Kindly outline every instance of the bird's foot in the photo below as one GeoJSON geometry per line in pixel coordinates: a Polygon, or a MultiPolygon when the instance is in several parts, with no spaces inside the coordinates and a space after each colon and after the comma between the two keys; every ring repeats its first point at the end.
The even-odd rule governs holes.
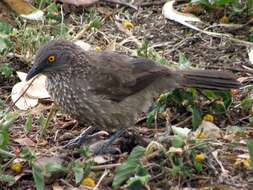
{"type": "Polygon", "coordinates": [[[108,140],[101,140],[101,135],[102,136],[107,135],[109,134],[104,131],[100,131],[93,134],[92,133],[94,132],[94,128],[92,127],[88,127],[87,129],[83,131],[80,135],[75,138],[71,140],[65,145],[64,144],[64,148],[68,148],[79,147],[85,143],[86,141],[87,143],[87,145],[91,151],[95,155],[109,154],[114,154],[120,152],[119,148],[114,148],[116,147],[111,146],[115,141],[117,139],[125,132],[125,129],[120,129],[113,134],[108,140]],[[94,139],[100,139],[100,140],[95,143],[94,144],[94,139]]]}
{"type": "Polygon", "coordinates": [[[97,149],[94,153],[96,155],[107,154],[108,152],[111,153],[116,151],[117,152],[118,152],[118,148],[117,150],[114,148],[109,147],[114,143],[114,141],[122,135],[126,130],[127,129],[120,129],[116,131],[106,142],[101,145],[103,146],[99,146],[101,147],[97,149]]]}
{"type": "Polygon", "coordinates": [[[94,128],[90,126],[85,130],[80,134],[80,135],[75,138],[71,140],[65,145],[64,144],[64,148],[78,147],[82,145],[86,140],[90,139],[92,135],[91,135],[93,131],[94,133],[94,128]]]}

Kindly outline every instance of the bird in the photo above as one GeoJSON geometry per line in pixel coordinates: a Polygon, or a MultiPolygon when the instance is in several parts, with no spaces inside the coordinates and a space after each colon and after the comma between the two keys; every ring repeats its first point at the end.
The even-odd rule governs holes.
{"type": "Polygon", "coordinates": [[[46,88],[54,101],[62,108],[64,112],[70,115],[81,123],[88,124],[102,130],[110,131],[114,131],[118,129],[125,129],[135,126],[136,121],[142,112],[147,112],[150,107],[153,103],[154,98],[165,92],[172,89],[190,87],[203,89],[224,90],[237,89],[241,85],[232,73],[228,72],[212,70],[172,70],[167,67],[156,62],[145,58],[130,56],[119,52],[97,51],[86,51],[71,41],[57,39],[59,40],[53,40],[42,46],[37,52],[32,67],[27,74],[26,81],[40,74],[46,75],[46,88]]]}

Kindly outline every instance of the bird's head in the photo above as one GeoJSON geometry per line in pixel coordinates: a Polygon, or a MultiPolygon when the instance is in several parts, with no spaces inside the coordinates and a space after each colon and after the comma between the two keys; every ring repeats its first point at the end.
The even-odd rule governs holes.
{"type": "Polygon", "coordinates": [[[37,53],[32,67],[28,73],[26,79],[27,81],[39,74],[43,74],[47,75],[51,73],[55,73],[64,71],[71,67],[69,66],[75,62],[73,61],[78,55],[79,54],[80,56],[80,47],[73,43],[68,41],[60,40],[56,40],[48,43],[40,48],[37,53]]]}

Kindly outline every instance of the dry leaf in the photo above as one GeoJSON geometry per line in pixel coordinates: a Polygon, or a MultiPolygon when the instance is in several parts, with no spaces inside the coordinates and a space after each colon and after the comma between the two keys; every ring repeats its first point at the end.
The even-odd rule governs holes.
{"type": "Polygon", "coordinates": [[[185,128],[178,127],[174,126],[171,126],[171,128],[174,134],[178,135],[183,138],[186,138],[189,134],[191,131],[191,130],[185,127],[185,128]]]}
{"type": "Polygon", "coordinates": [[[64,188],[57,183],[55,183],[52,185],[52,189],[55,190],[64,190],[64,188]]]}
{"type": "Polygon", "coordinates": [[[151,141],[147,147],[146,148],[145,152],[145,156],[147,156],[151,154],[157,150],[164,150],[164,149],[163,145],[156,141],[151,141]]]}
{"type": "Polygon", "coordinates": [[[98,164],[103,164],[113,161],[113,158],[111,156],[107,155],[98,155],[93,157],[93,161],[98,164]]]}
{"type": "Polygon", "coordinates": [[[184,25],[195,30],[200,30],[200,29],[193,25],[187,22],[201,22],[200,19],[195,16],[191,14],[184,13],[178,12],[178,11],[174,9],[173,5],[175,1],[176,0],[174,0],[166,3],[165,4],[163,7],[162,12],[165,17],[171,20],[175,21],[184,25]]]}
{"type": "Polygon", "coordinates": [[[86,51],[92,50],[91,49],[91,45],[87,43],[80,40],[78,40],[75,42],[74,43],[79,46],[86,51]]]}
{"type": "Polygon", "coordinates": [[[16,12],[19,15],[24,18],[31,20],[42,20],[44,15],[43,11],[37,9],[27,2],[28,1],[22,0],[4,0],[4,2],[8,4],[12,10],[16,12]]]}
{"type": "Polygon", "coordinates": [[[38,99],[43,98],[50,98],[50,96],[47,90],[46,89],[46,76],[42,75],[39,75],[33,82],[31,86],[29,88],[26,93],[29,97],[38,99]]]}
{"type": "Polygon", "coordinates": [[[105,50],[108,51],[112,52],[116,50],[116,41],[115,40],[111,42],[106,46],[105,50]]]}
{"type": "Polygon", "coordinates": [[[21,110],[28,110],[28,109],[33,107],[37,105],[38,103],[38,99],[33,99],[29,98],[25,93],[20,99],[20,97],[23,93],[25,89],[25,84],[23,82],[19,82],[13,86],[11,94],[11,98],[13,102],[16,102],[15,105],[17,107],[21,110]]]}
{"type": "Polygon", "coordinates": [[[213,123],[209,121],[205,121],[203,120],[201,124],[198,128],[195,133],[195,137],[198,138],[199,138],[200,134],[201,134],[207,138],[207,139],[211,139],[214,140],[221,137],[222,136],[222,132],[219,127],[218,127],[213,123]]]}
{"type": "Polygon", "coordinates": [[[13,102],[17,102],[15,104],[19,109],[23,110],[27,110],[30,108],[35,107],[38,103],[38,99],[41,98],[50,98],[50,96],[45,87],[45,85],[46,77],[42,75],[38,76],[33,82],[31,85],[30,84],[32,82],[30,81],[25,81],[25,79],[27,74],[22,72],[17,72],[17,74],[21,81],[14,85],[12,89],[11,96],[13,102]],[[29,89],[25,92],[25,91],[27,88],[29,89]],[[29,88],[28,87],[29,85],[31,86],[29,88]],[[22,97],[19,96],[23,95],[22,96],[22,97]]]}
{"type": "Polygon", "coordinates": [[[176,153],[178,155],[182,155],[183,151],[183,149],[181,148],[170,147],[168,151],[167,150],[166,154],[172,153],[176,153]]]}
{"type": "Polygon", "coordinates": [[[35,143],[30,139],[26,137],[24,138],[13,139],[13,140],[21,145],[26,146],[35,146],[35,143]]]}

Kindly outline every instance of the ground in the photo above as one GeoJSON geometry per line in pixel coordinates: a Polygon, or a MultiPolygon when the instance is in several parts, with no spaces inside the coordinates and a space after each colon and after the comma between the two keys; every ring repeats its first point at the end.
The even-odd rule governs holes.
{"type": "MultiPolygon", "coordinates": [[[[18,80],[15,72],[7,79],[1,78],[0,85],[0,97],[5,106],[4,111],[11,107],[12,112],[18,112],[19,116],[9,129],[9,144],[4,149],[6,154],[0,155],[1,173],[15,176],[15,182],[11,184],[0,181],[2,189],[36,189],[33,177],[35,172],[34,163],[44,163],[50,160],[72,171],[58,171],[59,176],[54,174],[50,177],[45,177],[46,189],[50,189],[58,187],[69,189],[76,187],[86,189],[75,179],[76,169],[79,161],[86,170],[80,173],[97,183],[105,173],[100,185],[100,189],[111,189],[113,177],[116,173],[116,168],[128,158],[130,153],[137,144],[145,147],[154,140],[162,145],[163,149],[153,143],[154,149],[151,154],[146,154],[140,159],[141,165],[148,170],[150,177],[147,183],[143,189],[178,189],[182,188],[211,189],[249,189],[253,186],[252,175],[252,169],[248,169],[243,162],[248,160],[242,158],[242,162],[238,164],[240,155],[248,154],[246,139],[252,139],[253,130],[250,126],[251,111],[242,110],[241,101],[251,96],[249,84],[253,69],[247,54],[248,46],[223,37],[214,37],[194,31],[173,21],[166,19],[162,14],[163,3],[149,1],[149,5],[146,1],[137,11],[127,6],[118,6],[108,3],[93,5],[87,8],[77,8],[73,6],[63,5],[64,18],[63,19],[59,8],[50,20],[49,9],[45,23],[39,22],[24,22],[21,18],[17,18],[13,12],[4,10],[0,15],[1,19],[16,27],[16,34],[11,37],[11,41],[15,44],[11,50],[0,57],[0,64],[9,63],[14,71],[28,72],[36,51],[40,45],[54,37],[61,37],[71,39],[80,40],[90,44],[96,49],[119,51],[131,55],[145,55],[174,69],[178,68],[178,63],[182,57],[186,58],[192,67],[208,69],[228,70],[234,73],[238,78],[245,79],[247,87],[237,91],[232,95],[233,102],[226,112],[227,117],[221,119],[218,115],[214,122],[222,131],[222,138],[214,139],[204,139],[196,144],[192,143],[189,139],[184,141],[185,146],[179,148],[179,152],[169,153],[173,138],[172,134],[165,136],[166,140],[157,137],[167,130],[164,126],[165,120],[169,118],[173,125],[192,128],[191,113],[184,108],[178,114],[173,107],[168,117],[168,109],[164,110],[158,120],[158,125],[161,124],[161,128],[156,129],[148,127],[145,123],[145,119],[140,122],[141,127],[136,129],[143,137],[145,142],[140,141],[134,137],[130,137],[132,133],[124,135],[115,145],[120,151],[115,154],[110,154],[106,156],[105,162],[90,162],[94,157],[87,155],[87,150],[70,149],[62,148],[67,141],[79,135],[85,128],[59,110],[56,115],[50,101],[43,101],[43,106],[29,111],[20,111],[11,105],[10,95],[12,87],[18,80]],[[16,172],[11,169],[16,158],[22,158],[22,172],[16,172]],[[129,31],[122,29],[122,24],[125,20],[129,21],[135,26],[129,31]],[[204,161],[194,161],[193,155],[201,155],[202,152],[205,157],[204,161]],[[238,133],[230,133],[231,130],[238,130],[238,133]],[[27,129],[31,125],[31,129],[27,129]]],[[[96,144],[92,140],[89,144],[90,148],[96,144]]],[[[209,107],[205,103],[204,115],[209,107]]],[[[138,0],[134,4],[142,3],[145,1],[138,0]]],[[[107,139],[108,135],[104,132],[102,136],[107,139]]],[[[100,135],[95,141],[102,140],[100,135]]],[[[125,189],[125,185],[119,188],[125,189]]]]}

